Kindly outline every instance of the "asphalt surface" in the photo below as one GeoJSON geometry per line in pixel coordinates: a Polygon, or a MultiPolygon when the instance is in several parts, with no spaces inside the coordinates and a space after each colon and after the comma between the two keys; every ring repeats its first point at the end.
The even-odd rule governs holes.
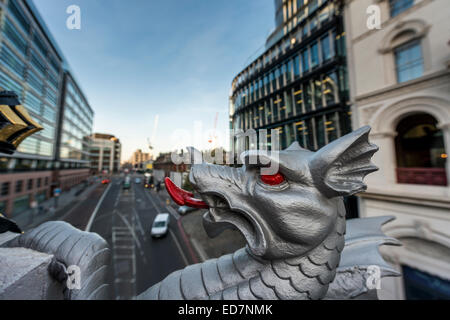
{"type": "Polygon", "coordinates": [[[109,279],[111,285],[110,299],[131,299],[163,279],[172,272],[183,268],[188,265],[199,261],[192,249],[186,236],[177,219],[179,217],[174,210],[170,210],[155,192],[144,188],[143,184],[134,184],[136,176],[132,176],[130,190],[123,190],[123,183],[124,177],[114,177],[109,185],[98,185],[85,200],[74,207],[64,220],[83,230],[89,225],[89,231],[97,233],[107,241],[112,251],[109,279]],[[165,237],[154,239],[150,236],[151,224],[158,213],[170,213],[170,218],[169,232],[165,237]]]}

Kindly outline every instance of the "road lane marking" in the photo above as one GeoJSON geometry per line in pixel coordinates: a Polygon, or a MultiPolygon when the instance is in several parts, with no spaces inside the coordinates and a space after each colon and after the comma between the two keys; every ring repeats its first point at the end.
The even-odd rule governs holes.
{"type": "MultiPolygon", "coordinates": [[[[190,264],[189,263],[181,246],[176,236],[175,236],[173,232],[169,227],[169,233],[171,236],[174,242],[177,247],[178,251],[179,251],[186,266],[190,264]]],[[[143,190],[143,191],[145,194],[150,200],[152,204],[159,214],[161,211],[148,193],[143,190]]],[[[189,243],[187,243],[187,246],[189,246],[189,243]]]]}
{"type": "Polygon", "coordinates": [[[91,216],[85,229],[85,231],[89,232],[94,220],[97,213],[103,201],[106,196],[112,185],[113,184],[109,184],[107,188],[104,192],[102,196],[96,206],[91,216]]]}
{"type": "Polygon", "coordinates": [[[189,265],[188,261],[181,247],[180,243],[179,243],[177,238],[176,237],[173,233],[173,231],[169,229],[169,234],[170,234],[178,249],[180,253],[185,264],[185,266],[189,265]]]}
{"type": "Polygon", "coordinates": [[[156,204],[151,196],[144,190],[143,193],[144,191],[144,193],[151,202],[156,210],[157,210],[158,213],[161,213],[161,210],[160,209],[156,204]]]}

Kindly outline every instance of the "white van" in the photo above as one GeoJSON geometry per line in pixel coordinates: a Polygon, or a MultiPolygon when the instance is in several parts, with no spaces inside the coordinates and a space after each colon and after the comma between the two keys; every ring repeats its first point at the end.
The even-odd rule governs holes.
{"type": "Polygon", "coordinates": [[[167,234],[170,221],[170,217],[169,213],[161,213],[156,216],[152,226],[151,232],[151,236],[154,237],[161,237],[167,234]]]}

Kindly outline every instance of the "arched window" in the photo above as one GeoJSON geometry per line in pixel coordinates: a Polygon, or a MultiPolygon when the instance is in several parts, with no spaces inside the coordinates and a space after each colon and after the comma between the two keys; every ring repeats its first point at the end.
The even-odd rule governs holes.
{"type": "Polygon", "coordinates": [[[399,183],[437,185],[447,186],[445,166],[448,155],[445,150],[443,135],[442,131],[437,128],[437,120],[429,114],[423,113],[407,116],[399,122],[397,126],[397,136],[395,141],[397,160],[397,179],[399,183]]]}

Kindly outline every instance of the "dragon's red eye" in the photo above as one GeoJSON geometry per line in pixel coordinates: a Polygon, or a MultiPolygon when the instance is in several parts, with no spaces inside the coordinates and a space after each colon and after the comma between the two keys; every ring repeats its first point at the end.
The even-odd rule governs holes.
{"type": "Polygon", "coordinates": [[[274,186],[274,185],[278,185],[285,181],[285,180],[284,176],[280,173],[276,173],[278,174],[270,175],[261,175],[261,180],[266,184],[274,186]]]}

